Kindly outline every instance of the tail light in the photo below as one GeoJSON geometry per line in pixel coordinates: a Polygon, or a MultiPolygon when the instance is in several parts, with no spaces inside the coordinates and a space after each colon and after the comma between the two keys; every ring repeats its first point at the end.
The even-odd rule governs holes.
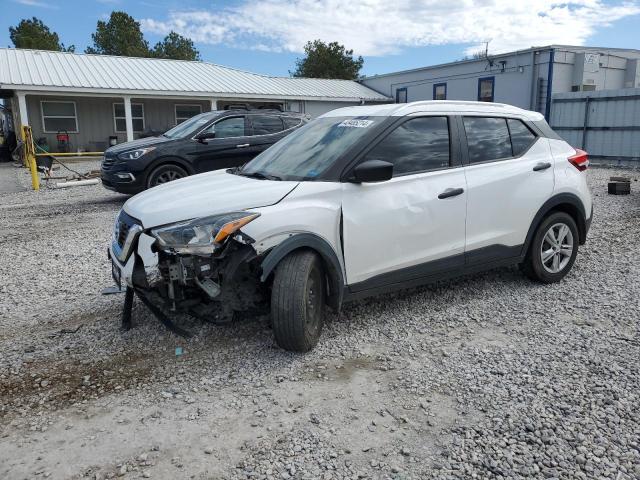
{"type": "Polygon", "coordinates": [[[575,149],[576,153],[568,158],[569,162],[580,171],[584,171],[588,168],[589,164],[588,154],[584,151],[579,149],[575,149]]]}

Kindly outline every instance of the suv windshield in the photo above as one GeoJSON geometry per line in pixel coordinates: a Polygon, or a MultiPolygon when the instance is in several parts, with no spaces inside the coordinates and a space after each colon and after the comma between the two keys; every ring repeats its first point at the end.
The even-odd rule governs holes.
{"type": "Polygon", "coordinates": [[[342,154],[369,132],[372,127],[380,122],[380,117],[328,117],[314,120],[276,143],[244,166],[237,174],[262,178],[293,180],[313,180],[329,168],[338,158],[342,154]]]}
{"type": "Polygon", "coordinates": [[[196,133],[197,130],[213,119],[213,114],[218,112],[206,112],[199,115],[197,115],[177,125],[163,134],[163,136],[173,139],[180,138],[196,133]]]}

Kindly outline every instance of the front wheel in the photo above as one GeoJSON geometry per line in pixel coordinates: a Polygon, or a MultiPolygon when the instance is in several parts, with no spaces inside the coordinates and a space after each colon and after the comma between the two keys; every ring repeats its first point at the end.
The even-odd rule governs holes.
{"type": "Polygon", "coordinates": [[[536,231],[525,259],[521,266],[524,273],[530,278],[545,283],[552,283],[560,281],[571,269],[577,256],[579,239],[576,223],[571,216],[563,212],[555,212],[542,221],[536,231]]]}
{"type": "Polygon", "coordinates": [[[151,188],[155,186],[170,182],[188,176],[188,172],[183,168],[177,165],[171,164],[165,164],[167,165],[162,165],[153,170],[148,177],[147,188],[151,188]]]}
{"type": "Polygon", "coordinates": [[[325,312],[325,280],[320,257],[311,251],[298,251],[290,254],[281,261],[276,270],[272,288],[271,302],[272,324],[276,342],[280,347],[291,351],[306,352],[312,349],[317,343],[323,327],[325,312]]]}

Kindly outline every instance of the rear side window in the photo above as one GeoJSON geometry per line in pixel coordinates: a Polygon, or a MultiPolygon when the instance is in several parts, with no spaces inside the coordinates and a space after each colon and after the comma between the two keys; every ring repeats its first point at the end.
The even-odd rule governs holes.
{"type": "Polygon", "coordinates": [[[300,118],[288,117],[283,117],[284,127],[286,129],[288,129],[296,127],[300,125],[302,121],[300,118]]]}
{"type": "Polygon", "coordinates": [[[515,119],[508,119],[507,121],[509,129],[512,146],[513,156],[518,156],[528,149],[532,143],[536,140],[536,136],[530,131],[528,127],[519,120],[515,119]]]}
{"type": "Polygon", "coordinates": [[[251,123],[252,121],[254,135],[264,135],[277,133],[283,131],[283,124],[281,119],[279,116],[271,115],[256,115],[251,117],[251,123]]]}
{"type": "Polygon", "coordinates": [[[367,154],[365,160],[383,160],[394,164],[394,176],[444,168],[449,166],[450,150],[448,121],[446,117],[423,117],[409,120],[401,124],[387,136],[367,154]]]}
{"type": "Polygon", "coordinates": [[[464,126],[467,140],[469,160],[470,164],[508,158],[512,156],[511,144],[506,119],[502,118],[478,117],[464,117],[464,126]]]}

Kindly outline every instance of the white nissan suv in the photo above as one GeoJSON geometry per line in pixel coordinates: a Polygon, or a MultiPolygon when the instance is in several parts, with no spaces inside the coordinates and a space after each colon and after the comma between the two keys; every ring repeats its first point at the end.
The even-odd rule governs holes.
{"type": "Polygon", "coordinates": [[[586,237],[592,219],[592,201],[586,181],[587,153],[574,149],[553,132],[540,114],[501,104],[454,101],[427,101],[404,104],[351,107],[333,110],[291,134],[242,167],[201,174],[150,189],[128,200],[117,217],[110,253],[114,281],[127,284],[123,322],[128,325],[134,292],[168,327],[179,333],[188,333],[170,320],[167,311],[178,311],[219,323],[233,318],[234,312],[269,308],[275,340],[283,349],[308,351],[318,342],[327,306],[337,311],[345,301],[504,265],[518,264],[528,277],[544,283],[558,282],[569,272],[586,237]]]}

